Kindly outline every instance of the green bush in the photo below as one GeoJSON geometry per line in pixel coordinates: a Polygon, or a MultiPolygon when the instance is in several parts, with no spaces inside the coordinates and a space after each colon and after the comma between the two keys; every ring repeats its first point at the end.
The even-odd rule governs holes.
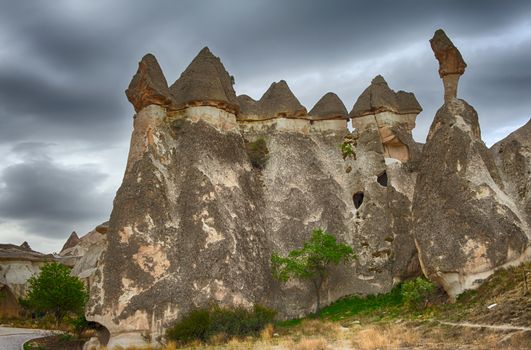
{"type": "Polygon", "coordinates": [[[263,169],[268,159],[268,153],[269,153],[265,139],[260,138],[255,141],[246,144],[246,150],[249,157],[251,163],[253,167],[259,169],[263,169]]]}
{"type": "Polygon", "coordinates": [[[348,142],[343,142],[341,145],[341,149],[342,155],[344,159],[348,157],[349,156],[353,156],[355,160],[354,151],[352,144],[348,142]]]}
{"type": "Polygon", "coordinates": [[[185,315],[180,321],[167,330],[166,337],[180,344],[185,344],[195,340],[206,342],[212,337],[219,334],[223,334],[228,337],[242,337],[252,335],[258,335],[261,330],[268,324],[273,322],[276,312],[262,306],[256,305],[253,309],[249,310],[242,307],[231,309],[224,308],[217,306],[213,306],[207,309],[194,310],[185,315]]]}
{"type": "Polygon", "coordinates": [[[435,285],[430,281],[422,277],[415,278],[417,279],[404,282],[401,286],[401,293],[403,302],[406,306],[411,307],[418,307],[427,300],[429,296],[435,289],[435,285]]]}

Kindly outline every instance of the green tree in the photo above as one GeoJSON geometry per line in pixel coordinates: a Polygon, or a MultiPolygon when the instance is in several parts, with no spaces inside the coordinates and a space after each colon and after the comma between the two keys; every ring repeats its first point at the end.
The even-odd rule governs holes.
{"type": "Polygon", "coordinates": [[[321,288],[328,275],[330,265],[337,265],[341,262],[347,261],[356,257],[351,247],[347,245],[337,242],[335,237],[320,229],[315,229],[312,233],[310,240],[306,242],[301,249],[292,250],[285,258],[273,252],[271,259],[272,273],[277,280],[285,282],[292,278],[303,280],[309,280],[313,283],[316,299],[316,313],[319,314],[320,310],[320,299],[321,288]]]}
{"type": "Polygon", "coordinates": [[[40,312],[51,313],[55,317],[57,325],[69,312],[80,316],[83,312],[88,296],[83,282],[76,277],[70,275],[70,269],[62,264],[54,262],[44,264],[39,275],[29,278],[29,292],[26,300],[28,305],[36,311],[40,312]]]}

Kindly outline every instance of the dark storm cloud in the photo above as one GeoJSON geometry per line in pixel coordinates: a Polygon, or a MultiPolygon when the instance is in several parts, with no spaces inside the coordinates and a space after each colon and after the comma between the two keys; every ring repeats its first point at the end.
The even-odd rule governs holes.
{"type": "MultiPolygon", "coordinates": [[[[330,90],[338,93],[349,109],[374,75],[382,73],[392,88],[415,92],[423,108],[415,134],[422,141],[437,109],[442,104],[442,85],[437,74],[437,64],[427,42],[436,28],[443,27],[456,43],[465,40],[471,42],[500,37],[518,27],[531,31],[531,1],[306,1],[301,0],[237,1],[156,1],[108,0],[0,1],[0,149],[11,149],[11,155],[19,160],[9,166],[0,162],[0,220],[20,223],[29,232],[58,237],[79,221],[96,223],[108,214],[114,190],[101,194],[94,189],[105,180],[104,171],[89,167],[82,169],[65,166],[46,151],[50,144],[66,153],[70,149],[105,150],[124,147],[123,154],[115,155],[125,159],[132,123],[133,110],[123,93],[136,69],[138,60],[147,52],[155,53],[170,85],[203,46],[208,45],[235,77],[237,93],[252,93],[258,98],[274,80],[286,79],[306,107],[310,109],[320,96],[330,90]],[[357,62],[377,60],[413,46],[424,48],[413,56],[390,59],[386,65],[368,73],[330,77],[329,72],[337,67],[349,67],[357,62]],[[311,84],[296,82],[297,77],[313,75],[311,84]]],[[[500,124],[522,121],[530,116],[531,46],[529,41],[509,46],[493,41],[492,46],[479,51],[459,46],[469,66],[461,81],[460,92],[479,112],[484,135],[491,135],[500,124]]],[[[69,155],[82,163],[87,154],[77,151],[69,155]]]]}
{"type": "Polygon", "coordinates": [[[47,146],[38,143],[17,145],[13,151],[19,152],[26,161],[5,168],[0,175],[0,181],[4,186],[0,190],[0,219],[5,220],[11,220],[18,223],[29,233],[40,236],[61,238],[85,221],[90,221],[93,225],[95,217],[103,220],[109,215],[110,199],[108,194],[98,192],[97,188],[107,176],[99,172],[94,167],[86,166],[79,168],[68,168],[57,165],[42,151],[47,146]]]}

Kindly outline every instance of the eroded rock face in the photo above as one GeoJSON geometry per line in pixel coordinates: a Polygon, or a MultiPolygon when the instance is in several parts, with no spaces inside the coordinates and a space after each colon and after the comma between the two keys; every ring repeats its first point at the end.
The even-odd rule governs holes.
{"type": "Polygon", "coordinates": [[[531,127],[531,119],[523,126],[508,136],[491,147],[491,152],[494,158],[504,185],[505,192],[511,196],[519,206],[523,213],[528,213],[527,218],[529,226],[531,223],[531,127]]]}
{"type": "Polygon", "coordinates": [[[385,157],[396,159],[402,162],[410,161],[411,157],[411,153],[416,151],[416,146],[412,140],[411,132],[415,125],[416,117],[422,110],[413,93],[401,91],[396,92],[389,88],[388,84],[383,77],[379,75],[373,79],[370,86],[364,90],[354,105],[349,115],[352,119],[352,126],[357,129],[376,128],[379,132],[379,136],[384,147],[384,153],[385,157]]]}
{"type": "Polygon", "coordinates": [[[41,267],[48,262],[53,262],[57,260],[52,254],[44,254],[32,250],[26,242],[22,246],[18,246],[10,244],[0,244],[0,284],[8,287],[13,295],[17,298],[25,297],[27,291],[29,278],[40,273],[41,267]]]}
{"type": "Polygon", "coordinates": [[[174,105],[169,91],[167,82],[161,69],[155,57],[151,54],[147,54],[140,60],[138,70],[126,91],[126,95],[128,99],[132,104],[137,112],[143,108],[152,104],[155,104],[168,107],[174,105]]]}
{"type": "Polygon", "coordinates": [[[433,122],[424,148],[415,190],[415,196],[413,206],[413,230],[423,271],[431,279],[443,285],[450,296],[455,296],[464,290],[476,287],[497,267],[518,263],[528,257],[528,251],[530,230],[526,221],[529,214],[522,211],[507,194],[492,155],[481,140],[477,114],[475,110],[464,101],[455,99],[440,108],[433,122]]]}
{"type": "Polygon", "coordinates": [[[446,103],[452,99],[457,97],[457,91],[459,78],[464,72],[467,65],[463,59],[460,52],[446,35],[442,29],[440,29],[435,32],[433,38],[429,40],[435,56],[439,63],[439,74],[443,81],[445,92],[444,96],[446,103]]]}

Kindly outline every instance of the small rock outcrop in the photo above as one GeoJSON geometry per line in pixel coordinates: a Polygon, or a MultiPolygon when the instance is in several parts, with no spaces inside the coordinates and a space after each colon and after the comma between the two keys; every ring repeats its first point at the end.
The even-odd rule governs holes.
{"type": "Polygon", "coordinates": [[[433,37],[430,41],[431,46],[436,58],[439,63],[439,76],[443,79],[444,91],[444,100],[447,102],[457,97],[458,82],[461,75],[465,73],[466,64],[459,51],[454,45],[443,30],[440,29],[435,32],[433,37]]]}
{"type": "Polygon", "coordinates": [[[213,55],[209,49],[205,47],[199,53],[181,75],[179,79],[169,88],[175,104],[175,108],[180,109],[192,106],[196,106],[205,105],[214,106],[235,114],[239,112],[239,105],[234,91],[232,78],[225,69],[219,58],[213,55]]]}
{"type": "Polygon", "coordinates": [[[339,97],[334,93],[328,92],[318,101],[308,114],[310,119],[318,120],[319,119],[348,119],[348,112],[345,106],[339,97]]]}
{"type": "Polygon", "coordinates": [[[134,76],[126,92],[127,97],[134,107],[136,112],[151,104],[155,104],[169,107],[173,105],[173,102],[169,91],[167,82],[161,69],[155,57],[151,54],[146,54],[139,63],[138,71],[134,76]]]}
{"type": "Polygon", "coordinates": [[[59,252],[60,255],[79,244],[80,240],[76,232],[74,231],[73,231],[63,246],[60,253],[59,252]]]}

